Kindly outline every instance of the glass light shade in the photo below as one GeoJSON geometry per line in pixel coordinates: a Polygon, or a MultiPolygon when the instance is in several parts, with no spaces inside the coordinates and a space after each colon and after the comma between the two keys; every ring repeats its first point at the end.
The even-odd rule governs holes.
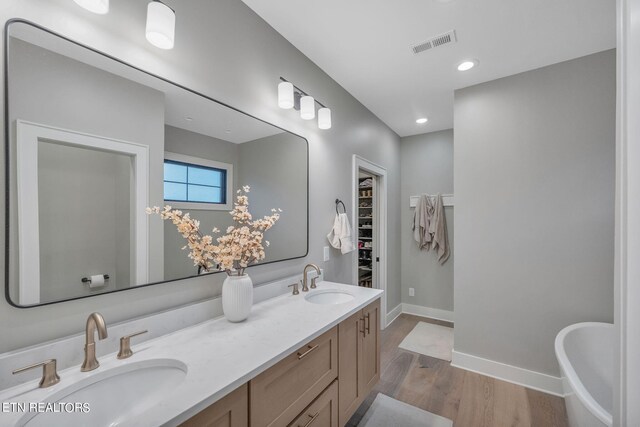
{"type": "Polygon", "coordinates": [[[294,107],[294,91],[293,84],[289,82],[281,82],[278,86],[278,104],[280,108],[285,109],[290,109],[294,107]]]}
{"type": "Polygon", "coordinates": [[[318,111],[318,127],[323,130],[330,129],[332,125],[331,120],[331,110],[328,108],[320,108],[318,111]]]}
{"type": "Polygon", "coordinates": [[[174,47],[175,31],[175,12],[166,5],[158,1],[154,0],[148,4],[147,12],[146,35],[147,40],[156,47],[163,49],[171,49],[174,47]]]}
{"type": "Polygon", "coordinates": [[[73,0],[80,6],[87,10],[97,14],[107,14],[109,10],[109,0],[73,0]]]}
{"type": "Polygon", "coordinates": [[[300,114],[302,119],[306,120],[310,120],[315,118],[315,99],[311,96],[303,96],[300,100],[300,114]]]}

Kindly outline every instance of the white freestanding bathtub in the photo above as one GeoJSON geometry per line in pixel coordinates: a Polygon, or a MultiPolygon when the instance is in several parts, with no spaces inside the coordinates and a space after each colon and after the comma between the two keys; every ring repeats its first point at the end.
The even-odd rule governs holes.
{"type": "Polygon", "coordinates": [[[612,427],[612,392],[614,351],[614,330],[612,324],[604,323],[588,322],[571,325],[560,331],[555,340],[555,350],[561,370],[567,413],[570,427],[612,427]]]}

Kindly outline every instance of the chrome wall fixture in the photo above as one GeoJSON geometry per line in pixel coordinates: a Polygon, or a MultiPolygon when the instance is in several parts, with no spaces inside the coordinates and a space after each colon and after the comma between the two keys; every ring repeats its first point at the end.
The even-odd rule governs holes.
{"type": "MultiPolygon", "coordinates": [[[[148,3],[147,9],[146,26],[145,30],[146,38],[151,44],[161,49],[173,49],[175,40],[175,11],[159,0],[153,0],[148,3]]],[[[91,12],[98,14],[107,14],[109,11],[109,0],[74,0],[78,5],[91,12]]]]}
{"type": "Polygon", "coordinates": [[[317,112],[318,120],[318,127],[323,130],[330,129],[332,125],[331,114],[331,110],[301,89],[280,76],[281,81],[278,86],[278,104],[281,109],[293,109],[300,111],[300,115],[303,120],[313,120],[316,116],[315,104],[318,104],[320,107],[317,112]]]}

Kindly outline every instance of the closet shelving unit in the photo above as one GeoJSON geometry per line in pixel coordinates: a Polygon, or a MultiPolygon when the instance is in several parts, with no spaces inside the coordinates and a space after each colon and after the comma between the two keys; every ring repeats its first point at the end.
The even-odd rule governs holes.
{"type": "Polygon", "coordinates": [[[376,255],[375,247],[376,239],[374,234],[375,198],[373,182],[373,177],[369,176],[361,176],[358,181],[358,231],[358,282],[359,286],[372,288],[375,275],[374,272],[375,265],[374,260],[376,255]]]}

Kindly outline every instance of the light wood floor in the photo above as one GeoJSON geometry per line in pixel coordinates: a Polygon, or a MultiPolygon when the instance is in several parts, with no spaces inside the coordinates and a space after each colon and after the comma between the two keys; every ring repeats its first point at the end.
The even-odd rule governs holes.
{"type": "Polygon", "coordinates": [[[381,393],[452,420],[455,427],[568,427],[564,399],[454,367],[449,362],[400,349],[398,345],[420,320],[447,326],[454,326],[447,322],[443,322],[402,314],[382,334],[381,365],[381,380],[347,425],[353,427],[357,425],[377,395],[381,393]]]}

